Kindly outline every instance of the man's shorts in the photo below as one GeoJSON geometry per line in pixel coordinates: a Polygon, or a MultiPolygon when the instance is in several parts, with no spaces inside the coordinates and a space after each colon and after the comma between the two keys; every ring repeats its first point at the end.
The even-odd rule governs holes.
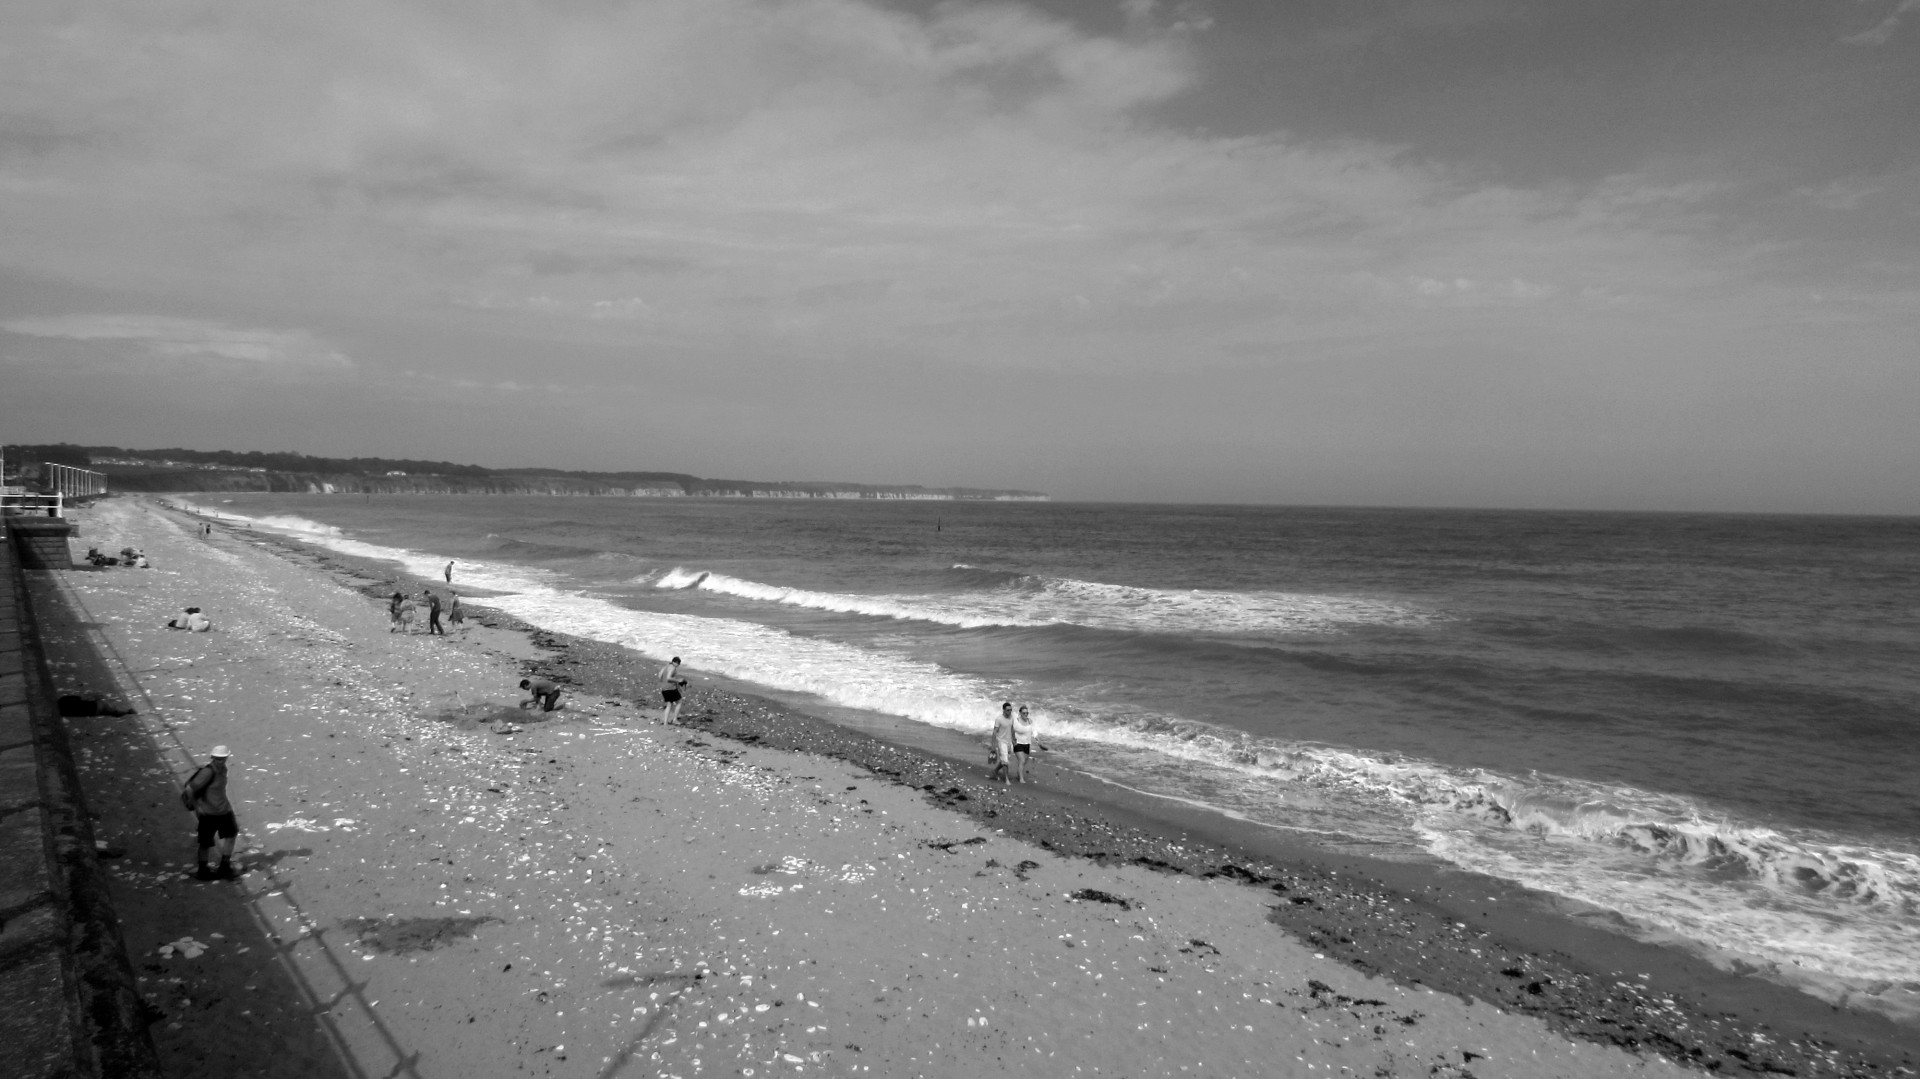
{"type": "Polygon", "coordinates": [[[238,831],[237,822],[234,814],[230,812],[223,814],[197,814],[197,830],[199,846],[203,848],[213,846],[215,838],[231,839],[237,836],[238,831]]]}
{"type": "Polygon", "coordinates": [[[674,703],[681,700],[681,692],[677,689],[666,689],[661,691],[661,695],[664,702],[669,703],[674,703]]]}

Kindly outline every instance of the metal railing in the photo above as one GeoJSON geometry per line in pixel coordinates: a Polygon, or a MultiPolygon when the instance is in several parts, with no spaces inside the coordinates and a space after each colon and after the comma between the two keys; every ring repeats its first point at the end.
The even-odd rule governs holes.
{"type": "Polygon", "coordinates": [[[19,516],[41,516],[59,518],[64,518],[65,497],[62,493],[44,494],[28,492],[24,487],[0,487],[0,514],[19,516]]]}
{"type": "Polygon", "coordinates": [[[50,486],[55,493],[70,498],[106,494],[106,475],[88,469],[48,462],[46,466],[50,486]]]}

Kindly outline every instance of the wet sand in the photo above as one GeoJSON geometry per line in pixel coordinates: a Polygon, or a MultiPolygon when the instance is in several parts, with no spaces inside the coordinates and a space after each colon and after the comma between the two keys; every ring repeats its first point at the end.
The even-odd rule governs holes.
{"type": "Polygon", "coordinates": [[[477,625],[453,639],[389,633],[379,596],[422,588],[385,568],[223,525],[204,541],[191,519],[113,499],[83,521],[85,544],[144,547],[154,570],[74,571],[38,591],[62,689],[112,689],[140,714],[74,721],[76,750],[115,870],[117,897],[165,1060],[178,1075],[472,1075],[1111,1074],[1603,1075],[1711,1070],[1885,1076],[1915,1058],[1911,1032],[1556,916],[1535,898],[1479,878],[1326,856],[1254,830],[1104,787],[1042,757],[1039,785],[990,784],[967,742],[935,733],[876,738],[701,679],[677,729],[657,725],[651,662],[613,647],[525,629],[467,599],[477,625]],[[243,827],[240,882],[190,881],[191,819],[172,798],[192,758],[222,740],[235,747],[233,788],[243,827]],[[519,711],[514,683],[529,672],[569,685],[566,707],[547,716],[519,711]],[[189,603],[214,613],[215,633],[173,633],[160,624],[189,603]],[[186,936],[206,949],[192,958],[158,949],[186,936]]]}

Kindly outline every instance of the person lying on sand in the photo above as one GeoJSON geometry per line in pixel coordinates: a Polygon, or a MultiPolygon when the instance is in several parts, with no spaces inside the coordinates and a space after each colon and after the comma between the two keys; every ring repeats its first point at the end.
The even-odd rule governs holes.
{"type": "Polygon", "coordinates": [[[682,700],[682,691],[689,683],[689,679],[680,676],[679,669],[682,662],[680,657],[675,656],[658,674],[659,687],[664,704],[661,723],[671,725],[676,723],[680,712],[682,700]]]}
{"type": "Polygon", "coordinates": [[[544,678],[521,679],[519,684],[520,688],[528,691],[531,695],[530,699],[521,703],[520,707],[524,709],[536,702],[540,702],[542,711],[549,712],[554,711],[561,696],[561,688],[553,682],[544,678]]]}

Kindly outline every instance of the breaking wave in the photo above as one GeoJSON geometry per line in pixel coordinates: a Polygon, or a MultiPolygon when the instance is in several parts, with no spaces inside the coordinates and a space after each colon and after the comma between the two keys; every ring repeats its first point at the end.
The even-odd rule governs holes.
{"type": "MultiPolygon", "coordinates": [[[[1437,615],[1411,606],[1361,598],[1261,591],[1165,590],[1034,575],[1005,576],[998,587],[944,594],[893,594],[867,595],[814,591],[676,567],[652,582],[660,589],[696,589],[764,602],[845,613],[938,623],[968,628],[1067,625],[1136,633],[1184,636],[1261,637],[1315,633],[1353,625],[1417,626],[1436,621],[1437,615]]],[[[959,563],[953,570],[974,578],[989,572],[959,563]]]]}

